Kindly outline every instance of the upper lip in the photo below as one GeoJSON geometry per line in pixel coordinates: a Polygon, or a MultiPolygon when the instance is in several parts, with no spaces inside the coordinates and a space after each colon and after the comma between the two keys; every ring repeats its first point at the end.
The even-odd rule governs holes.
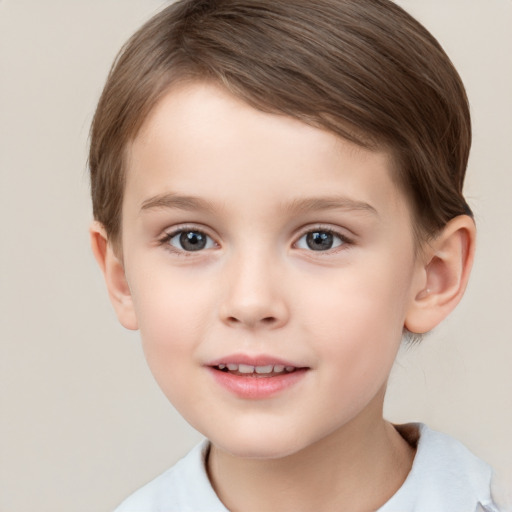
{"type": "Polygon", "coordinates": [[[305,366],[292,361],[287,360],[269,355],[263,355],[232,354],[211,361],[206,364],[206,366],[214,367],[223,364],[239,364],[254,366],[283,365],[281,366],[300,368],[305,366]]]}

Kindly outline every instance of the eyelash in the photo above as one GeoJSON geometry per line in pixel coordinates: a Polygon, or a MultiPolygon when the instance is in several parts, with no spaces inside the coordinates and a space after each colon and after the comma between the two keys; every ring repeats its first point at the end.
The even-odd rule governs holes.
{"type": "MultiPolygon", "coordinates": [[[[204,230],[193,227],[184,226],[165,234],[159,240],[159,245],[165,246],[169,250],[176,254],[184,256],[190,256],[195,252],[201,252],[207,249],[211,249],[219,246],[211,236],[207,234],[204,230]],[[183,247],[179,248],[174,246],[170,243],[176,236],[181,236],[188,233],[194,233],[205,238],[205,245],[195,250],[187,250],[183,247]]],[[[294,242],[293,247],[305,250],[309,252],[329,254],[345,249],[354,244],[353,240],[342,234],[330,228],[319,226],[312,229],[309,229],[301,234],[299,238],[294,242]],[[308,244],[308,248],[298,246],[301,240],[315,233],[322,234],[320,242],[325,239],[325,235],[338,239],[334,247],[330,247],[325,250],[313,250],[306,240],[304,244],[308,244]]]]}

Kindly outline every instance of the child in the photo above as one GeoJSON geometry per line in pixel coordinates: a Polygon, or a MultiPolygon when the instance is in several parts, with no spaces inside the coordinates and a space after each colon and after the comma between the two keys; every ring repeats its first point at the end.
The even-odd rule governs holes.
{"type": "Polygon", "coordinates": [[[134,35],[122,51],[109,76],[93,122],[90,154],[94,223],[91,229],[92,246],[120,322],[129,329],[140,329],[146,360],[164,393],[190,424],[208,438],[175,466],[127,499],[117,511],[332,511],[429,512],[498,511],[490,492],[491,469],[455,440],[419,424],[393,426],[381,416],[387,380],[403,337],[416,339],[439,324],[460,301],[468,280],[475,247],[475,226],[462,190],[471,137],[468,103],[460,78],[436,40],[403,10],[387,0],[182,0],[163,10],[134,35]]]}

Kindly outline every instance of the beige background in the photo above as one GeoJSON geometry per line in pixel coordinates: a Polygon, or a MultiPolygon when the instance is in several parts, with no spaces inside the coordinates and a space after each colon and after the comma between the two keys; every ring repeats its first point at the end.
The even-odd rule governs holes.
{"type": "MultiPolygon", "coordinates": [[[[167,403],[146,368],[136,334],[125,332],[116,322],[99,273],[88,248],[87,227],[91,217],[85,159],[89,123],[111,61],[122,43],[140,24],[163,5],[159,0],[0,0],[0,129],[1,211],[0,482],[0,512],[108,511],[137,487],[169,466],[199,439],[167,403]]],[[[512,483],[512,331],[512,176],[510,158],[512,127],[512,2],[508,0],[401,0],[440,40],[459,69],[466,84],[473,108],[475,138],[466,190],[479,225],[479,251],[469,291],[457,313],[419,347],[402,353],[392,376],[386,415],[396,422],[422,420],[461,439],[512,483]]]]}

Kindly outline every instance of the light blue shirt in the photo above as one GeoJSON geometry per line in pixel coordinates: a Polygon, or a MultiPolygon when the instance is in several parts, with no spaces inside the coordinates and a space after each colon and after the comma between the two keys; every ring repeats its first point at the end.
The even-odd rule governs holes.
{"type": "MultiPolygon", "coordinates": [[[[492,471],[487,464],[476,457],[463,444],[448,436],[430,429],[422,424],[408,424],[405,429],[416,431],[419,435],[416,454],[410,473],[402,486],[389,501],[375,512],[500,512],[490,494],[492,471]]],[[[211,485],[206,472],[205,461],[209,448],[209,441],[204,441],[193,449],[174,466],[137,491],[120,505],[115,512],[229,512],[219,499],[211,485]]]]}

